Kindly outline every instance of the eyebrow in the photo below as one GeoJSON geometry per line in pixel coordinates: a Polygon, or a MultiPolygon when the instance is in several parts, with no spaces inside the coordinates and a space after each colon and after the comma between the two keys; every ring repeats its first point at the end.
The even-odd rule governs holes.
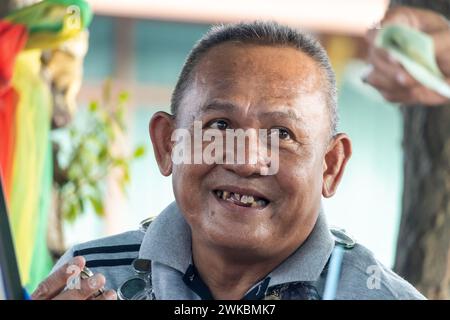
{"type": "Polygon", "coordinates": [[[208,103],[203,106],[202,105],[201,111],[205,112],[210,111],[221,111],[234,112],[238,110],[238,106],[230,102],[220,101],[213,101],[209,103],[208,103]]]}
{"type": "MultiPolygon", "coordinates": [[[[200,110],[204,112],[213,111],[225,111],[230,113],[235,112],[240,108],[231,102],[223,101],[218,101],[216,100],[211,102],[204,105],[200,110]]],[[[302,120],[293,110],[289,110],[283,111],[277,110],[279,111],[272,111],[264,112],[257,115],[259,116],[267,118],[271,117],[280,119],[284,119],[296,121],[301,122],[302,120]]]]}
{"type": "Polygon", "coordinates": [[[302,120],[302,118],[297,115],[293,110],[288,110],[284,111],[275,111],[265,112],[260,115],[263,117],[272,117],[276,118],[283,119],[291,120],[301,122],[302,120]]]}

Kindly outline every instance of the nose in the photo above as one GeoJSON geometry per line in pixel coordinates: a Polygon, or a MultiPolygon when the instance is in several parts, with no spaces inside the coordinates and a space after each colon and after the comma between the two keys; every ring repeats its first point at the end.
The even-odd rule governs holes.
{"type": "Polygon", "coordinates": [[[268,167],[270,164],[267,157],[267,146],[258,139],[255,132],[247,132],[248,136],[248,139],[234,141],[234,147],[228,147],[225,151],[225,159],[223,159],[223,168],[236,174],[241,177],[246,177],[266,175],[264,172],[268,172],[268,167]]]}
{"type": "Polygon", "coordinates": [[[241,177],[245,177],[246,178],[256,176],[260,176],[261,174],[261,166],[257,164],[248,164],[250,163],[242,164],[228,164],[226,163],[222,165],[226,170],[230,171],[241,177]]]}

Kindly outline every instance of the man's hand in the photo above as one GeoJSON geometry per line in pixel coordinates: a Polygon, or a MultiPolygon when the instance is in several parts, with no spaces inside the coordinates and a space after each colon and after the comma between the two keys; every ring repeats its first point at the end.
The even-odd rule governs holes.
{"type": "MultiPolygon", "coordinates": [[[[363,80],[377,89],[383,96],[387,100],[404,104],[421,104],[429,106],[441,105],[450,102],[448,98],[444,97],[422,85],[415,79],[394,59],[384,50],[376,47],[374,42],[378,29],[372,29],[368,31],[366,39],[369,45],[369,55],[368,60],[372,64],[373,68],[369,74],[363,80]]],[[[403,24],[428,34],[433,38],[437,63],[447,82],[450,84],[450,23],[441,15],[432,11],[401,6],[388,10],[380,23],[380,28],[389,24],[403,24]]]]}
{"type": "Polygon", "coordinates": [[[31,296],[32,300],[48,300],[52,299],[57,300],[85,300],[89,299],[100,300],[116,300],[117,298],[115,291],[111,290],[105,292],[99,296],[95,297],[95,293],[105,285],[105,277],[101,274],[96,274],[92,277],[88,279],[80,279],[80,273],[85,265],[85,259],[82,257],[75,257],[71,261],[60,268],[53,273],[41,283],[36,290],[31,296]],[[67,285],[74,279],[75,279],[76,288],[64,290],[67,285]]]}

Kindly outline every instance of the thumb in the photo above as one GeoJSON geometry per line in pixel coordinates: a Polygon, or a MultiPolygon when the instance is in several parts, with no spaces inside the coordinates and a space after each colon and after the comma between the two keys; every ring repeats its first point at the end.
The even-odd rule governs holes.
{"type": "Polygon", "coordinates": [[[74,257],[71,261],[65,264],[53,273],[40,283],[38,287],[31,296],[32,300],[44,300],[51,299],[62,291],[71,277],[78,275],[85,265],[85,259],[82,257],[74,257]]]}

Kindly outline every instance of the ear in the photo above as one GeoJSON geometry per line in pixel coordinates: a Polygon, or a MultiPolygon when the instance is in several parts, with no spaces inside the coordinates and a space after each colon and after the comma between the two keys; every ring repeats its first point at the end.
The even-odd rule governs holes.
{"type": "Polygon", "coordinates": [[[344,172],[345,167],[348,160],[350,159],[352,152],[351,142],[349,138],[346,134],[339,134],[334,137],[332,141],[328,147],[325,155],[323,168],[323,178],[322,195],[327,198],[334,195],[344,172]]]}
{"type": "Polygon", "coordinates": [[[173,131],[175,127],[175,121],[173,116],[165,112],[158,112],[153,115],[149,125],[149,131],[151,139],[156,160],[159,167],[160,172],[165,176],[169,176],[172,172],[172,158],[171,156],[173,143],[171,140],[171,136],[173,131]]]}

